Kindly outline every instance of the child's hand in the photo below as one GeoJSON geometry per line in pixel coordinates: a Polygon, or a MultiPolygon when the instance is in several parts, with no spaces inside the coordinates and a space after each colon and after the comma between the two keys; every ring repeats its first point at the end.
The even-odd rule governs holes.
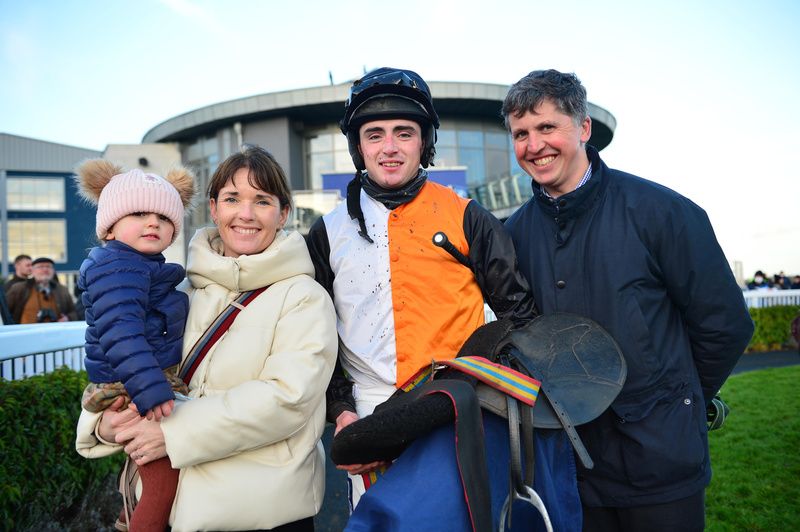
{"type": "Polygon", "coordinates": [[[146,413],[146,418],[149,420],[161,421],[161,419],[169,416],[172,412],[174,408],[174,400],[169,400],[155,407],[146,413]]]}

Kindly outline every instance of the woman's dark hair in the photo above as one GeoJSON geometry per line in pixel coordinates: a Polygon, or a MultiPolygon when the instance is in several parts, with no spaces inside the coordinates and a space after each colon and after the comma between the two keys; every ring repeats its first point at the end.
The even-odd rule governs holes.
{"type": "Polygon", "coordinates": [[[243,145],[240,151],[230,156],[221,163],[212,176],[207,189],[207,195],[209,199],[217,200],[219,192],[240,168],[249,168],[248,183],[255,188],[276,196],[279,200],[281,209],[287,206],[292,207],[291,193],[284,171],[272,155],[262,147],[251,145],[243,145]]]}

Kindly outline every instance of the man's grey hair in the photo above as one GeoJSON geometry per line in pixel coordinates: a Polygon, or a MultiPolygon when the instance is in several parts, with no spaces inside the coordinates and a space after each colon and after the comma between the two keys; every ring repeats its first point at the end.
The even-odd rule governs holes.
{"type": "Polygon", "coordinates": [[[510,130],[509,121],[509,116],[513,114],[515,118],[520,118],[528,111],[532,112],[545,100],[551,101],[559,111],[571,117],[576,124],[580,124],[588,116],[586,91],[580,81],[574,73],[562,73],[554,69],[533,71],[528,74],[512,85],[503,103],[501,112],[506,128],[510,130]]]}

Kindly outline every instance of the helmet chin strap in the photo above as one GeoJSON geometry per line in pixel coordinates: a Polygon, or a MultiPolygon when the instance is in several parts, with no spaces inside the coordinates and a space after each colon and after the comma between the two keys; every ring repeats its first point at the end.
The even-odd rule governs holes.
{"type": "Polygon", "coordinates": [[[347,207],[350,218],[357,221],[359,225],[359,235],[370,243],[375,243],[368,234],[362,208],[360,202],[360,194],[362,187],[366,194],[386,207],[391,210],[411,201],[415,198],[427,181],[427,171],[420,168],[414,178],[399,188],[393,189],[385,189],[370,179],[368,175],[359,170],[356,173],[354,178],[347,185],[347,207]]]}
{"type": "Polygon", "coordinates": [[[372,245],[374,242],[368,234],[362,209],[360,203],[360,196],[362,172],[359,168],[356,173],[354,178],[347,184],[347,207],[348,213],[351,219],[357,220],[359,227],[358,234],[372,245]]]}

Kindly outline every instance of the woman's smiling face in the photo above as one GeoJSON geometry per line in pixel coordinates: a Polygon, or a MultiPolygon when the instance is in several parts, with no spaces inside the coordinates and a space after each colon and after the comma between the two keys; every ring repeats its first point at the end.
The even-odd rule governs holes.
{"type": "Polygon", "coordinates": [[[220,189],[216,199],[210,199],[210,211],[224,244],[224,255],[230,257],[238,257],[242,255],[255,255],[267,249],[274,239],[276,234],[284,225],[288,217],[289,209],[288,205],[281,208],[278,197],[262,190],[253,187],[247,178],[251,169],[244,167],[236,171],[232,178],[220,189]]]}

